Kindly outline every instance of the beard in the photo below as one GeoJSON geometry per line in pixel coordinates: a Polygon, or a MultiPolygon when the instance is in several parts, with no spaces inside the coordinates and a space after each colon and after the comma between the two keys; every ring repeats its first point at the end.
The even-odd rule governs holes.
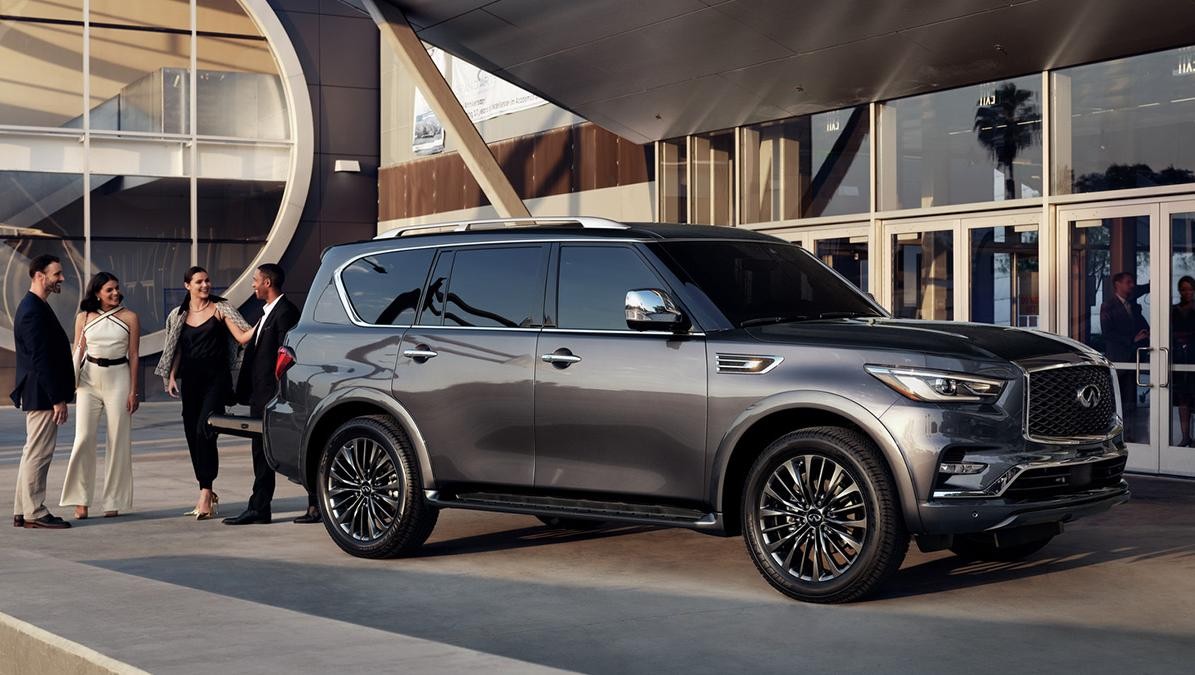
{"type": "Polygon", "coordinates": [[[64,282],[59,281],[48,286],[48,290],[52,293],[61,293],[62,283],[64,282]]]}

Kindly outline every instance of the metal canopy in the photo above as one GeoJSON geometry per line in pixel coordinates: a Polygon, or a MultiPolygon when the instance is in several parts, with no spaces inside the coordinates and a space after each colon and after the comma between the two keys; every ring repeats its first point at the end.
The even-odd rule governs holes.
{"type": "Polygon", "coordinates": [[[1195,0],[835,0],[831,2],[776,0],[384,0],[402,9],[420,37],[629,139],[642,142],[826,110],[1194,43],[1195,0]]]}

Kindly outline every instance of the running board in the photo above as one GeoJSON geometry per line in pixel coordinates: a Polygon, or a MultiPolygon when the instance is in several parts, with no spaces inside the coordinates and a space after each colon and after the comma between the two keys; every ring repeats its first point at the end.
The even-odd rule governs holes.
{"type": "Polygon", "coordinates": [[[262,420],[257,418],[229,415],[211,415],[208,419],[208,426],[217,433],[226,434],[250,438],[259,438],[262,434],[262,420]]]}
{"type": "Polygon", "coordinates": [[[446,508],[458,508],[533,515],[627,522],[664,526],[703,529],[718,529],[722,525],[716,513],[705,513],[699,510],[668,506],[595,500],[483,492],[474,492],[448,495],[437,490],[425,490],[425,498],[435,505],[446,508]]]}

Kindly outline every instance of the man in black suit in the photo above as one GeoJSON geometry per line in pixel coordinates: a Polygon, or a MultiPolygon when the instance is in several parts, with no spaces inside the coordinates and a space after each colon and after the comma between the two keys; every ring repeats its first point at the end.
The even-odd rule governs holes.
{"type": "Polygon", "coordinates": [[[44,505],[47,478],[56,443],[58,428],[68,420],[67,404],[74,395],[75,381],[69,339],[47,301],[50,293],[59,293],[65,278],[59,258],[42,254],[31,261],[29,273],[32,280],[30,290],[20,303],[14,322],[17,367],[15,388],[11,394],[12,403],[26,412],[27,439],[19,465],[14,503],[14,526],[32,529],[69,529],[70,524],[50,513],[44,505]]]}
{"type": "MultiPolygon", "coordinates": [[[[299,322],[300,309],[283,295],[284,271],[276,264],[268,263],[262,265],[254,272],[253,287],[256,297],[264,302],[263,315],[256,325],[253,338],[247,345],[237,384],[237,394],[239,402],[249,405],[251,417],[262,417],[265,407],[277,392],[278,382],[275,376],[275,366],[279,347],[283,344],[286,333],[299,322]]],[[[275,473],[266,461],[262,439],[258,437],[252,440],[252,454],[255,478],[247,509],[238,516],[224,519],[223,523],[231,525],[252,524],[268,524],[272,521],[271,504],[275,488],[275,473]]],[[[318,509],[314,509],[315,519],[310,518],[314,505],[309,495],[308,518],[301,522],[319,522],[318,509]]]]}
{"type": "MultiPolygon", "coordinates": [[[[1112,276],[1113,296],[1102,304],[1100,310],[1100,326],[1105,342],[1104,352],[1109,360],[1119,363],[1137,363],[1137,348],[1149,347],[1149,326],[1143,315],[1142,308],[1135,302],[1138,298],[1150,292],[1150,284],[1137,285],[1133,273],[1121,272],[1112,276]]],[[[1137,418],[1137,371],[1131,368],[1118,368],[1116,372],[1121,395],[1122,407],[1121,414],[1124,421],[1126,440],[1138,440],[1144,421],[1137,418]]]]}

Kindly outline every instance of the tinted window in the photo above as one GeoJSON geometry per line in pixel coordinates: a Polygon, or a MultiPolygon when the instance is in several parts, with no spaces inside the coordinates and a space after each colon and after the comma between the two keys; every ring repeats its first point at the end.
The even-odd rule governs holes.
{"type": "Polygon", "coordinates": [[[314,320],[321,323],[340,324],[345,324],[349,322],[338,292],[333,283],[329,282],[319,296],[314,306],[313,315],[314,320]]]}
{"type": "Polygon", "coordinates": [[[447,286],[455,255],[453,251],[443,251],[439,256],[427,286],[427,292],[424,297],[423,307],[419,317],[418,324],[428,326],[437,326],[442,325],[445,304],[447,299],[447,286]]]}
{"type": "Polygon", "coordinates": [[[370,255],[355,261],[342,272],[341,278],[351,304],[361,320],[367,323],[383,325],[410,325],[415,315],[421,290],[425,281],[434,251],[430,249],[420,249],[370,255]]]}
{"type": "Polygon", "coordinates": [[[444,318],[445,325],[484,327],[528,327],[538,325],[543,303],[543,287],[544,247],[530,247],[457,250],[453,264],[444,318]]]}
{"type": "Polygon", "coordinates": [[[647,288],[661,288],[661,282],[636,252],[628,247],[587,246],[565,246],[561,248],[558,293],[558,324],[560,328],[627,330],[625,315],[625,295],[628,290],[647,288]]]}
{"type": "Polygon", "coordinates": [[[861,293],[796,246],[784,243],[715,241],[711,242],[669,242],[661,245],[680,275],[690,277],[732,323],[739,326],[786,321],[837,318],[853,315],[877,316],[881,315],[861,293]]]}

